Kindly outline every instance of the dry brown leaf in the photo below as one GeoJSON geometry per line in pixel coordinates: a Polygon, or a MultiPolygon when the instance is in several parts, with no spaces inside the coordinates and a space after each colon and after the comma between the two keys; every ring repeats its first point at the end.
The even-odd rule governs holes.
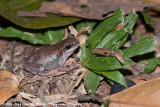
{"type": "Polygon", "coordinates": [[[19,91],[18,90],[19,84],[19,80],[18,82],[17,76],[7,71],[0,71],[0,104],[2,104],[8,99],[12,96],[17,94],[19,91]]]}
{"type": "Polygon", "coordinates": [[[118,25],[116,29],[117,30],[119,30],[123,28],[127,23],[122,23],[118,24],[118,25]]]}
{"type": "Polygon", "coordinates": [[[78,33],[76,38],[78,39],[80,43],[80,44],[81,49],[83,44],[84,44],[88,37],[87,35],[90,30],[90,28],[88,27],[84,28],[81,28],[79,32],[78,33]]]}
{"type": "Polygon", "coordinates": [[[84,68],[86,67],[81,67],[83,68],[80,68],[83,72],[79,77],[76,82],[74,86],[73,85],[73,89],[78,86],[82,79],[85,75],[87,72],[88,71],[89,73],[88,69],[84,68]]]}
{"type": "Polygon", "coordinates": [[[78,33],[77,29],[72,25],[71,25],[69,26],[68,27],[68,28],[70,32],[71,35],[72,33],[75,37],[75,39],[78,33]]]}
{"type": "Polygon", "coordinates": [[[124,61],[122,55],[108,48],[104,47],[105,48],[97,48],[97,49],[92,51],[93,54],[98,54],[106,56],[115,56],[123,65],[124,63],[124,61]]]}
{"type": "MultiPolygon", "coordinates": [[[[56,0],[58,1],[48,2],[43,2],[39,10],[38,10],[41,14],[44,13],[53,13],[60,14],[66,16],[72,16],[84,18],[91,19],[95,19],[102,20],[112,15],[113,15],[113,11],[114,11],[120,8],[121,9],[123,10],[125,14],[131,13],[129,12],[134,9],[136,11],[144,10],[143,9],[144,7],[159,6],[160,4],[154,3],[147,3],[141,2],[138,0],[97,0],[87,0],[84,2],[83,2],[79,0],[70,0],[69,2],[65,0],[56,0]]],[[[33,16],[32,12],[19,11],[18,14],[20,16],[24,16],[29,17],[29,16],[33,17],[33,16]]],[[[35,17],[39,16],[36,13],[35,17]]]]}
{"type": "MultiPolygon", "coordinates": [[[[155,3],[160,3],[160,0],[140,0],[144,2],[155,3]]],[[[157,7],[152,7],[152,9],[154,9],[160,12],[160,6],[155,6],[157,7]]]]}
{"type": "Polygon", "coordinates": [[[142,83],[127,89],[128,90],[125,90],[116,94],[111,95],[110,98],[110,102],[109,107],[159,107],[160,103],[159,101],[160,97],[160,78],[158,78],[145,82],[142,83]]]}

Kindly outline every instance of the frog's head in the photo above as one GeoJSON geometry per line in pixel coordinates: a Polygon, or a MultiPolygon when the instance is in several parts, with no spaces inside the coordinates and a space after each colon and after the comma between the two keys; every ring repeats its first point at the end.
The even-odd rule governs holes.
{"type": "Polygon", "coordinates": [[[68,37],[65,41],[64,39],[65,43],[63,49],[63,55],[67,57],[68,56],[69,57],[79,46],[79,40],[73,37],[68,37]]]}
{"type": "Polygon", "coordinates": [[[68,58],[79,46],[79,40],[71,36],[68,37],[68,38],[62,41],[63,43],[62,42],[63,46],[63,50],[61,54],[62,55],[61,59],[62,59],[60,63],[60,65],[63,65],[68,58]]]}

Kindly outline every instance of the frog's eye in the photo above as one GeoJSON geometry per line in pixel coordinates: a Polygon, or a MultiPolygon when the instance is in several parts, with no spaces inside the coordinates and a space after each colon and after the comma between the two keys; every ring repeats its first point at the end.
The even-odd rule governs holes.
{"type": "Polygon", "coordinates": [[[65,44],[65,48],[68,49],[72,48],[71,47],[71,44],[65,44]]]}

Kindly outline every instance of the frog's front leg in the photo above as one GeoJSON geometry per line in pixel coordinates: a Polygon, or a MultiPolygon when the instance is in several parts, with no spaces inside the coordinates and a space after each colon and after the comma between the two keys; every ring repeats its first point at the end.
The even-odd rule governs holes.
{"type": "Polygon", "coordinates": [[[38,75],[49,77],[55,75],[60,75],[68,72],[76,68],[80,67],[80,65],[77,65],[75,61],[72,63],[72,64],[64,66],[60,66],[60,65],[55,69],[45,71],[41,72],[38,72],[38,75]],[[59,72],[60,71],[62,72],[59,72]]]}

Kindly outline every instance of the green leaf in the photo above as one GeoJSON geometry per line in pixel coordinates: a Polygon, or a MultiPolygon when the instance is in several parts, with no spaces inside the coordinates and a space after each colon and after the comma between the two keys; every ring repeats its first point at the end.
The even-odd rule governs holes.
{"type": "Polygon", "coordinates": [[[124,57],[123,56],[124,62],[123,67],[126,67],[134,64],[134,63],[131,59],[124,57]]]}
{"type": "Polygon", "coordinates": [[[158,65],[160,65],[160,57],[157,58],[158,65]]]}
{"type": "Polygon", "coordinates": [[[119,30],[113,31],[106,35],[103,39],[96,47],[96,48],[100,48],[104,47],[111,48],[120,40],[124,38],[125,35],[126,37],[127,31],[126,33],[125,29],[123,29],[119,30]]]}
{"type": "Polygon", "coordinates": [[[44,35],[47,39],[48,38],[49,41],[47,41],[53,44],[55,44],[59,42],[63,39],[64,33],[65,32],[64,28],[60,28],[62,29],[52,29],[46,30],[48,31],[44,33],[44,35]]]}
{"type": "Polygon", "coordinates": [[[114,50],[118,49],[124,44],[127,39],[129,35],[130,34],[126,34],[124,38],[118,41],[112,48],[114,50]]]}
{"type": "Polygon", "coordinates": [[[146,24],[154,24],[154,22],[150,17],[149,15],[143,12],[142,14],[144,18],[146,24]]]}
{"type": "Polygon", "coordinates": [[[93,96],[98,87],[99,84],[101,80],[101,76],[91,71],[90,71],[86,74],[85,79],[85,83],[84,81],[86,89],[88,93],[92,96],[93,96]]]}
{"type": "Polygon", "coordinates": [[[70,17],[64,17],[59,15],[53,14],[47,14],[47,17],[43,18],[39,17],[23,17],[17,16],[17,12],[20,11],[30,11],[30,12],[34,10],[38,10],[40,8],[41,4],[44,0],[9,0],[11,1],[4,0],[0,0],[0,15],[1,15],[7,19],[20,26],[33,29],[38,29],[51,27],[55,27],[67,25],[77,21],[81,19],[80,18],[70,17]]]}
{"type": "Polygon", "coordinates": [[[124,44],[127,39],[130,33],[131,35],[132,31],[132,30],[135,24],[138,17],[138,15],[134,12],[136,11],[132,11],[128,16],[123,19],[125,19],[125,23],[129,22],[128,23],[126,26],[125,25],[123,29],[127,30],[126,31],[126,33],[123,39],[121,39],[118,41],[117,42],[112,48],[114,50],[119,48],[124,44]]]}
{"type": "Polygon", "coordinates": [[[133,61],[131,60],[127,57],[123,57],[124,59],[124,63],[123,65],[118,61],[116,57],[111,56],[107,56],[107,57],[95,54],[92,54],[92,50],[99,48],[107,47],[113,49],[117,52],[123,54],[119,49],[123,44],[126,40],[129,34],[133,33],[132,32],[133,27],[137,19],[137,15],[133,10],[127,17],[123,17],[123,16],[120,10],[116,11],[120,13],[117,14],[121,17],[119,18],[118,19],[116,12],[115,15],[109,18],[108,18],[104,21],[92,32],[90,36],[87,40],[83,46],[82,51],[81,57],[81,61],[82,61],[84,66],[95,72],[99,74],[103,74],[108,80],[116,82],[126,87],[127,87],[125,80],[123,77],[123,76],[117,69],[133,64],[133,61]],[[119,30],[114,30],[118,25],[120,23],[124,23],[127,25],[119,30]]]}
{"type": "Polygon", "coordinates": [[[64,29],[61,29],[51,30],[49,29],[46,33],[45,31],[45,35],[40,34],[42,33],[38,33],[26,32],[25,30],[23,31],[22,29],[18,29],[13,27],[10,27],[0,30],[0,36],[3,37],[16,37],[34,44],[47,44],[59,42],[62,38],[64,34],[64,29]]]}
{"type": "MultiPolygon", "coordinates": [[[[124,56],[124,63],[123,67],[122,64],[115,58],[117,57],[106,57],[94,55],[92,53],[91,47],[87,46],[86,47],[88,48],[83,48],[83,53],[80,55],[84,57],[81,57],[81,61],[82,61],[84,66],[92,70],[111,70],[120,69],[120,68],[128,66],[133,64],[132,60],[128,59],[130,58],[125,58],[124,56]],[[85,55],[82,55],[83,54],[85,55]]],[[[85,46],[87,43],[86,41],[85,46]]]]}
{"type": "Polygon", "coordinates": [[[107,78],[122,85],[126,87],[127,87],[126,81],[125,80],[122,74],[118,71],[95,71],[96,73],[101,74],[102,74],[107,78]]]}
{"type": "Polygon", "coordinates": [[[102,64],[104,65],[104,62],[107,62],[107,64],[114,66],[114,67],[109,67],[109,68],[105,66],[106,67],[101,69],[106,70],[106,68],[110,70],[115,67],[116,66],[116,68],[120,68],[121,66],[121,64],[115,59],[117,58],[111,57],[106,57],[106,60],[105,58],[104,60],[105,57],[103,57],[96,59],[95,55],[92,55],[92,49],[95,48],[95,47],[101,40],[105,35],[108,32],[113,29],[113,27],[117,26],[121,21],[122,19],[122,12],[123,14],[122,10],[117,10],[119,11],[116,11],[114,16],[110,17],[105,20],[92,32],[90,36],[87,40],[83,46],[82,50],[81,59],[82,63],[83,61],[83,65],[94,70],[97,70],[97,68],[101,68],[102,64]],[[98,66],[97,63],[97,62],[99,62],[98,66]],[[97,66],[94,65],[96,64],[97,66]],[[111,63],[110,61],[111,59],[111,63]],[[115,63],[116,65],[114,65],[115,63]],[[111,64],[112,63],[114,64],[111,64]],[[95,68],[92,68],[93,67],[95,68]]]}
{"type": "Polygon", "coordinates": [[[97,57],[96,55],[92,55],[89,61],[84,63],[84,66],[90,69],[95,70],[113,70],[122,68],[122,66],[118,60],[114,57],[99,57],[101,56],[97,57]]]}
{"type": "Polygon", "coordinates": [[[149,63],[145,66],[144,71],[143,73],[147,74],[151,72],[155,69],[158,64],[158,62],[157,58],[152,58],[147,61],[149,63]]]}
{"type": "MultiPolygon", "coordinates": [[[[127,26],[124,27],[127,29],[131,29],[132,30],[138,17],[139,16],[135,13],[134,9],[127,17],[127,22],[128,22],[127,26]]],[[[130,33],[131,33],[131,32],[130,31],[130,33]]]]}
{"type": "Polygon", "coordinates": [[[108,79],[107,78],[107,82],[111,85],[115,84],[114,83],[112,80],[108,79]]]}
{"type": "Polygon", "coordinates": [[[155,46],[154,39],[152,36],[149,36],[145,38],[140,40],[138,43],[134,44],[131,46],[123,50],[122,50],[124,58],[125,57],[133,57],[139,55],[140,55],[151,52],[155,50],[155,46]]]}
{"type": "MultiPolygon", "coordinates": [[[[102,28],[99,28],[99,27],[92,32],[90,37],[89,38],[83,46],[81,57],[81,61],[82,61],[84,66],[92,70],[112,70],[121,69],[119,68],[125,67],[134,63],[129,59],[128,58],[124,58],[125,60],[125,62],[123,66],[120,63],[115,57],[104,57],[100,56],[92,55],[92,51],[94,47],[94,46],[91,45],[97,45],[96,47],[97,48],[107,47],[110,48],[114,47],[115,50],[117,51],[117,50],[124,42],[124,40],[126,40],[128,36],[128,35],[133,27],[136,21],[137,17],[136,13],[133,10],[130,15],[127,17],[126,22],[128,22],[128,23],[125,27],[120,30],[113,31],[107,34],[106,35],[103,39],[101,35],[95,35],[95,31],[98,32],[104,32],[104,26],[103,24],[107,25],[106,24],[104,20],[101,25],[102,28]],[[102,41],[98,44],[96,44],[99,42],[97,41],[102,41]],[[92,42],[90,41],[93,40],[92,42]],[[98,42],[96,43],[94,42],[98,42]],[[101,39],[103,40],[100,40],[101,39]]],[[[115,23],[117,21],[115,20],[120,20],[118,19],[114,19],[115,23]]],[[[122,21],[123,19],[121,18],[121,22],[122,21]]],[[[110,20],[111,21],[110,23],[114,21],[112,20],[113,21],[110,20]]],[[[115,15],[116,17],[116,14],[115,15]]],[[[108,23],[109,25],[109,22],[108,23]]],[[[118,26],[118,23],[117,24],[118,26]]]]}
{"type": "Polygon", "coordinates": [[[80,58],[82,63],[85,63],[89,61],[92,55],[92,48],[88,42],[87,43],[87,39],[86,41],[83,45],[82,52],[80,58]]]}
{"type": "Polygon", "coordinates": [[[81,62],[83,62],[83,65],[88,68],[94,70],[112,70],[122,68],[122,66],[119,62],[115,57],[106,57],[94,55],[92,53],[92,48],[88,42],[86,41],[84,45],[83,46],[82,51],[83,51],[81,55],[81,62]]]}
{"type": "Polygon", "coordinates": [[[125,21],[127,24],[125,27],[120,30],[113,31],[106,35],[103,39],[96,47],[97,48],[107,47],[113,49],[117,49],[121,46],[122,46],[126,39],[127,39],[128,35],[128,34],[132,32],[132,29],[135,24],[136,21],[138,17],[136,13],[133,11],[128,15],[125,21]]]}
{"type": "Polygon", "coordinates": [[[122,15],[123,11],[122,10],[118,10],[114,13],[116,14],[106,19],[102,22],[100,24],[97,28],[93,31],[88,39],[89,44],[91,45],[94,50],[95,48],[100,41],[101,43],[101,41],[106,34],[107,33],[112,30],[114,29],[112,28],[115,28],[121,21],[122,23],[123,17],[123,13],[122,15]]]}

